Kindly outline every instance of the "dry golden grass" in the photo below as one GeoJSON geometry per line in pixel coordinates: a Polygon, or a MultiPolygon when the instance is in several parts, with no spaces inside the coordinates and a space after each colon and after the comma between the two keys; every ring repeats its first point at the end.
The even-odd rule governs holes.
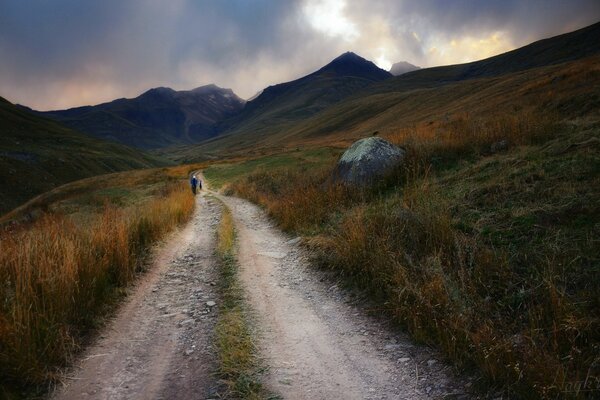
{"type": "Polygon", "coordinates": [[[116,298],[120,290],[130,284],[142,267],[149,246],[174,227],[188,219],[194,207],[194,199],[185,183],[172,183],[142,206],[123,209],[108,205],[97,215],[80,224],[66,216],[46,215],[25,229],[3,233],[0,237],[0,357],[2,383],[33,387],[40,386],[54,380],[80,345],[82,337],[97,324],[97,319],[116,298]]]}
{"type": "Polygon", "coordinates": [[[380,186],[359,192],[325,184],[332,167],[306,172],[300,167],[258,171],[230,185],[234,192],[263,205],[283,228],[312,237],[307,241],[318,251],[318,263],[345,276],[349,282],[368,292],[380,302],[382,308],[417,339],[437,346],[459,366],[476,368],[483,373],[485,383],[504,389],[508,396],[524,398],[593,398],[599,389],[598,349],[600,325],[598,294],[600,280],[597,269],[598,242],[593,239],[598,220],[598,165],[596,136],[598,127],[559,123],[553,115],[503,114],[481,118],[465,116],[397,131],[387,137],[408,150],[408,163],[380,186]],[[508,147],[492,155],[491,145],[503,139],[508,147]]]}

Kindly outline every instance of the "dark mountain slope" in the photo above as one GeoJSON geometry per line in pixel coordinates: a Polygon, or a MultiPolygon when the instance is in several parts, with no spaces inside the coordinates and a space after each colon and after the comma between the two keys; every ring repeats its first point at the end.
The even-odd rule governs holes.
{"type": "Polygon", "coordinates": [[[158,158],[120,144],[102,141],[82,134],[51,120],[26,111],[0,97],[0,214],[6,212],[38,194],[44,192],[64,183],[90,176],[126,170],[160,166],[168,163],[158,158]]]}
{"type": "Polygon", "coordinates": [[[120,99],[107,103],[64,110],[41,113],[59,121],[70,127],[99,138],[114,141],[141,148],[157,148],[174,144],[193,143],[214,136],[217,132],[215,127],[218,122],[237,113],[243,108],[244,102],[229,89],[222,89],[212,84],[188,91],[178,91],[168,88],[158,88],[152,89],[133,99],[120,99]]]}
{"type": "Polygon", "coordinates": [[[220,126],[225,135],[234,135],[240,132],[247,132],[251,131],[256,135],[265,135],[282,128],[284,124],[300,121],[309,117],[334,104],[371,84],[390,78],[391,74],[379,68],[374,64],[351,52],[347,52],[317,71],[297,80],[268,87],[254,99],[248,102],[243,111],[220,126]]]}

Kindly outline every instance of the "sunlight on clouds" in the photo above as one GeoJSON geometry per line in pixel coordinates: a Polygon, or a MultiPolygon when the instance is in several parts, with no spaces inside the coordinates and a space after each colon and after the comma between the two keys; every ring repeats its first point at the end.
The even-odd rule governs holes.
{"type": "Polygon", "coordinates": [[[428,52],[428,61],[429,65],[444,65],[462,63],[483,59],[512,50],[516,47],[504,32],[495,32],[483,37],[469,36],[465,36],[460,38],[444,39],[433,41],[428,52]]]}
{"type": "Polygon", "coordinates": [[[356,26],[343,12],[346,6],[346,0],[308,0],[303,7],[303,12],[305,17],[312,27],[312,28],[325,34],[331,37],[340,37],[349,42],[353,41],[361,35],[356,26]]]}
{"type": "Polygon", "coordinates": [[[379,52],[380,50],[380,54],[374,61],[377,66],[382,69],[386,70],[390,70],[391,67],[393,63],[387,58],[386,53],[386,49],[380,47],[379,52]]]}

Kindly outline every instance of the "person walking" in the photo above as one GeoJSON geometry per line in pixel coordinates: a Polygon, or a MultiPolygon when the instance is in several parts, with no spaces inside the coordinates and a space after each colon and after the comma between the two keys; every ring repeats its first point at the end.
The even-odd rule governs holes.
{"type": "Polygon", "coordinates": [[[196,176],[194,175],[192,175],[192,177],[190,181],[192,191],[195,196],[196,194],[198,182],[198,180],[196,176]]]}

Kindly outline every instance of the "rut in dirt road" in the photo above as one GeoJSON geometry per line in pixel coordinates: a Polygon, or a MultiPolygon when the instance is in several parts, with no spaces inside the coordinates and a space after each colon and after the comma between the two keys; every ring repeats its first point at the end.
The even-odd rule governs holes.
{"type": "Polygon", "coordinates": [[[199,399],[214,397],[218,389],[213,373],[217,369],[213,347],[213,335],[216,318],[216,307],[209,307],[206,302],[218,300],[215,283],[218,279],[218,272],[214,255],[216,227],[220,218],[221,206],[214,199],[198,196],[194,216],[185,228],[172,236],[158,253],[149,272],[145,274],[118,312],[115,318],[106,328],[99,341],[88,350],[72,375],[66,378],[66,386],[58,389],[53,398],[58,400],[79,399],[199,399]]]}
{"type": "Polygon", "coordinates": [[[308,268],[305,251],[274,227],[260,208],[244,200],[230,197],[218,196],[232,210],[238,234],[238,258],[240,266],[240,279],[255,313],[260,337],[258,341],[260,354],[268,366],[265,381],[267,388],[287,399],[406,399],[439,398],[451,395],[456,399],[471,398],[466,389],[471,384],[452,375],[450,368],[443,364],[433,351],[411,344],[407,337],[393,333],[379,321],[368,317],[349,300],[349,296],[330,283],[320,272],[308,268]]]}

